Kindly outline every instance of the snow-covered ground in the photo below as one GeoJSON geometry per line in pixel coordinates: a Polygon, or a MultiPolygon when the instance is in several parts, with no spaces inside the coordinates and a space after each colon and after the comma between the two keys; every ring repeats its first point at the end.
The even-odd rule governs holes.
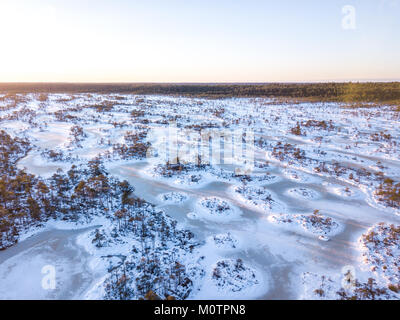
{"type": "MultiPolygon", "coordinates": [[[[398,236],[388,235],[389,225],[400,226],[399,204],[385,202],[385,197],[376,197],[376,190],[387,176],[396,182],[400,181],[400,115],[387,107],[360,109],[347,109],[336,103],[319,103],[281,104],[268,99],[241,98],[216,100],[175,97],[85,94],[77,95],[50,95],[47,101],[39,102],[33,93],[13,109],[2,109],[0,115],[1,128],[10,135],[27,139],[32,144],[29,153],[18,162],[18,167],[46,179],[61,169],[66,173],[73,164],[80,165],[99,156],[110,175],[127,181],[135,187],[134,195],[153,204],[177,223],[177,229],[193,232],[193,250],[178,241],[170,241],[160,254],[178,255],[192,284],[188,299],[218,298],[223,299],[300,299],[337,299],[353,295],[361,296],[369,278],[373,278],[379,288],[400,286],[398,236]],[[255,157],[255,167],[250,171],[237,155],[228,154],[222,162],[199,165],[186,160],[196,148],[207,155],[208,145],[192,145],[198,132],[252,131],[254,142],[251,149],[255,157]],[[188,150],[176,165],[164,162],[168,152],[164,148],[170,123],[184,131],[177,134],[178,145],[188,150]],[[353,288],[343,288],[344,267],[355,271],[353,288]],[[302,126],[299,136],[293,129],[298,123],[302,126]],[[32,110],[32,114],[25,112],[17,116],[15,111],[32,110]]],[[[105,245],[96,247],[94,239],[101,231],[106,239],[112,239],[116,221],[99,217],[90,223],[72,224],[54,221],[23,234],[17,244],[0,252],[0,299],[17,298],[73,298],[100,299],[108,297],[105,288],[111,267],[119,264],[121,259],[136,259],[131,247],[141,247],[131,234],[121,234],[105,245]],[[55,265],[57,285],[55,290],[43,290],[40,285],[43,278],[42,268],[47,265],[55,265]]],[[[377,298],[397,298],[396,293],[389,288],[387,293],[380,293],[377,298]]],[[[138,265],[132,274],[141,274],[138,265]]],[[[183,297],[185,288],[179,287],[183,297]]]]}

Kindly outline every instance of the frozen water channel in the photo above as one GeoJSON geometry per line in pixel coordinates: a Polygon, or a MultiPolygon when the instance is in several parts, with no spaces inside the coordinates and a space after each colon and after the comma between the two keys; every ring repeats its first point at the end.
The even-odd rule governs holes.
{"type": "Polygon", "coordinates": [[[83,229],[71,230],[52,229],[41,232],[27,239],[4,251],[0,251],[0,299],[79,299],[92,282],[97,277],[88,268],[89,254],[80,246],[76,242],[76,237],[92,228],[81,228],[83,229]],[[48,273],[47,269],[42,269],[46,266],[50,266],[54,267],[56,284],[54,289],[42,284],[43,280],[48,273]]]}

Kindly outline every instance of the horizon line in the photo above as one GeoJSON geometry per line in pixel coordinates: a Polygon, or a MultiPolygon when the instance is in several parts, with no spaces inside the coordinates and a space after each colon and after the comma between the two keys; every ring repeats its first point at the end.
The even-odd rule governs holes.
{"type": "Polygon", "coordinates": [[[210,81],[208,82],[204,81],[196,82],[185,82],[187,81],[180,82],[170,81],[172,82],[160,81],[161,82],[153,81],[112,81],[108,82],[102,81],[97,82],[95,81],[4,81],[6,82],[0,81],[0,85],[9,84],[89,84],[110,84],[108,85],[117,84],[158,84],[195,85],[199,84],[232,85],[252,85],[275,84],[306,84],[329,83],[383,83],[400,82],[400,79],[368,79],[364,80],[334,80],[300,81],[275,81],[255,82],[251,81],[247,82],[238,82],[234,81],[230,82],[214,82],[210,81]]]}

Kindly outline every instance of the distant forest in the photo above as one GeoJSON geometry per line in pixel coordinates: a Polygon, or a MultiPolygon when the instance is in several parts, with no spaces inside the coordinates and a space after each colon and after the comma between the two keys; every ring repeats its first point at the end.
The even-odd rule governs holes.
{"type": "Polygon", "coordinates": [[[0,92],[9,94],[18,93],[36,92],[61,93],[112,93],[135,94],[152,94],[175,95],[198,97],[220,98],[235,97],[269,97],[316,101],[359,102],[368,102],[392,104],[400,105],[400,82],[376,82],[360,83],[279,83],[257,84],[168,84],[146,83],[101,83],[97,84],[91,83],[0,83],[0,92]]]}

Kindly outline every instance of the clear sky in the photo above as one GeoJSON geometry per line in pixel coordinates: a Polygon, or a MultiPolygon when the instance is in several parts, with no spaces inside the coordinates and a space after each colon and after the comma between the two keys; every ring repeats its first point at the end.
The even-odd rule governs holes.
{"type": "Polygon", "coordinates": [[[132,82],[241,82],[379,80],[400,80],[400,0],[227,0],[61,0],[0,0],[0,81],[132,82]],[[346,4],[355,7],[354,15],[342,11],[346,4]]]}

